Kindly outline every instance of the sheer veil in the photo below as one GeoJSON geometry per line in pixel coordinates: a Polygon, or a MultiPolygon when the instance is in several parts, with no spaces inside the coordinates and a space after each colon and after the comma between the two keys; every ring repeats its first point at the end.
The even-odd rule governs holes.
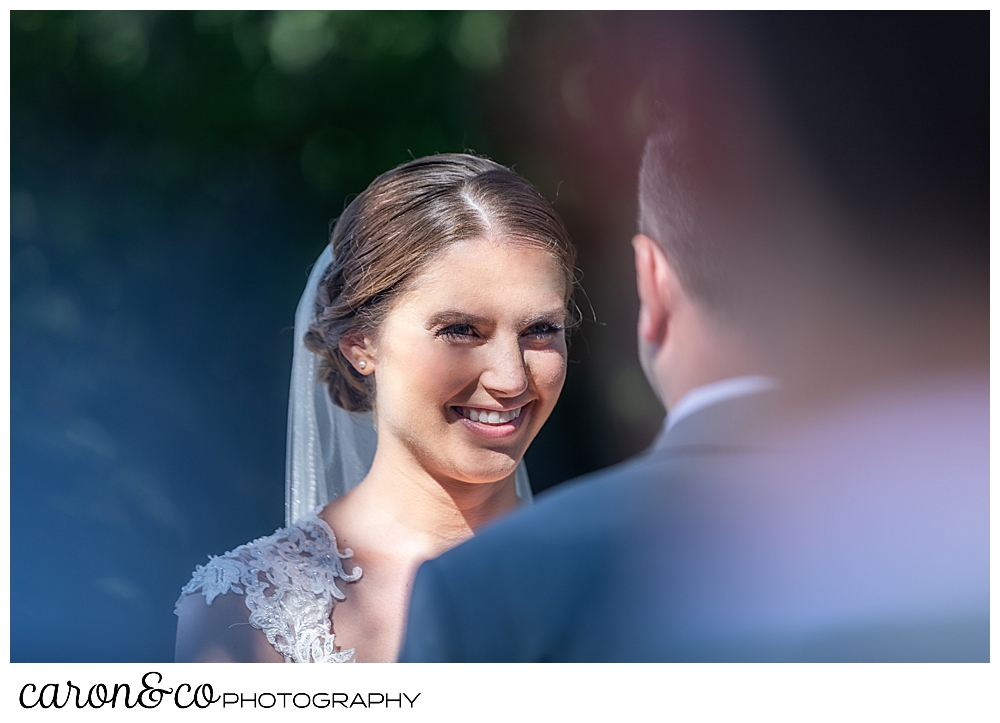
{"type": "MultiPolygon", "coordinates": [[[[294,347],[289,402],[286,463],[286,525],[290,525],[357,485],[367,474],[374,458],[377,438],[371,413],[351,413],[333,404],[324,384],[317,381],[318,357],[305,347],[303,338],[314,318],[314,302],[320,278],[332,260],[332,248],[328,243],[313,267],[296,310],[294,330],[294,347]]],[[[526,468],[523,459],[515,473],[517,495],[523,502],[530,502],[532,497],[526,468]]]]}

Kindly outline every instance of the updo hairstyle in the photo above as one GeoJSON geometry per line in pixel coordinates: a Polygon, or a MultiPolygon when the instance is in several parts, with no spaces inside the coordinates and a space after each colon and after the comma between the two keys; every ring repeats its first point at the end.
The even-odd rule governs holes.
{"type": "Polygon", "coordinates": [[[340,351],[339,344],[344,335],[354,331],[374,336],[391,305],[406,289],[409,282],[432,259],[451,243],[480,238],[511,240],[549,251],[560,263],[566,279],[565,299],[570,320],[578,317],[571,298],[575,282],[575,254],[563,223],[547,200],[531,184],[511,170],[490,160],[465,154],[441,154],[409,161],[377,177],[366,190],[352,200],[335,224],[331,236],[333,261],[320,280],[315,302],[315,319],[304,339],[306,347],[320,357],[319,380],[327,384],[332,401],[349,412],[372,410],[374,398],[374,375],[362,376],[340,351]]]}

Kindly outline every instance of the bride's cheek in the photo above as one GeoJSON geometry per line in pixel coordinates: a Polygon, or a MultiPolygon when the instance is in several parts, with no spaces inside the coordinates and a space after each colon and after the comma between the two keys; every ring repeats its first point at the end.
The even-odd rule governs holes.
{"type": "Polygon", "coordinates": [[[550,353],[541,355],[529,362],[532,375],[540,392],[545,392],[558,394],[565,380],[567,366],[565,356],[550,353]]]}
{"type": "Polygon", "coordinates": [[[535,387],[539,393],[543,395],[546,406],[555,405],[566,379],[566,362],[552,360],[545,364],[539,364],[532,368],[532,375],[535,381],[535,387]]]}

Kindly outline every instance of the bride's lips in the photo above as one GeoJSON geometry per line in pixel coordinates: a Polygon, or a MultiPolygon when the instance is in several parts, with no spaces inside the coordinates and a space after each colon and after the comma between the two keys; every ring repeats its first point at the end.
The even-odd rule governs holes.
{"type": "Polygon", "coordinates": [[[504,411],[509,420],[505,422],[494,423],[475,421],[469,418],[469,410],[475,410],[481,412],[501,414],[501,410],[491,410],[478,407],[458,406],[450,407],[458,416],[461,423],[474,434],[484,439],[497,439],[513,435],[530,412],[533,402],[530,402],[517,408],[504,411]]]}

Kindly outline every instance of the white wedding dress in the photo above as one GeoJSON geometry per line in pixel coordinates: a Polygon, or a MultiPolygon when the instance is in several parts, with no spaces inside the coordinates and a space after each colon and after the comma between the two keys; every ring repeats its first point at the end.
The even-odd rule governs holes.
{"type": "MultiPolygon", "coordinates": [[[[334,531],[317,515],[327,503],[358,484],[366,476],[374,458],[377,440],[371,413],[350,413],[332,404],[325,385],[317,382],[318,357],[306,349],[302,340],[314,317],[314,300],[320,277],[333,258],[328,244],[313,268],[296,312],[294,352],[289,406],[286,466],[286,526],[198,566],[174,607],[181,620],[178,627],[178,663],[211,660],[234,662],[267,662],[283,658],[285,662],[353,662],[355,649],[339,650],[331,622],[334,605],[350,594],[350,585],[363,577],[361,567],[344,568],[352,556],[351,549],[338,550],[334,531]]],[[[523,460],[515,474],[517,493],[522,502],[531,502],[531,490],[523,460]]]]}

